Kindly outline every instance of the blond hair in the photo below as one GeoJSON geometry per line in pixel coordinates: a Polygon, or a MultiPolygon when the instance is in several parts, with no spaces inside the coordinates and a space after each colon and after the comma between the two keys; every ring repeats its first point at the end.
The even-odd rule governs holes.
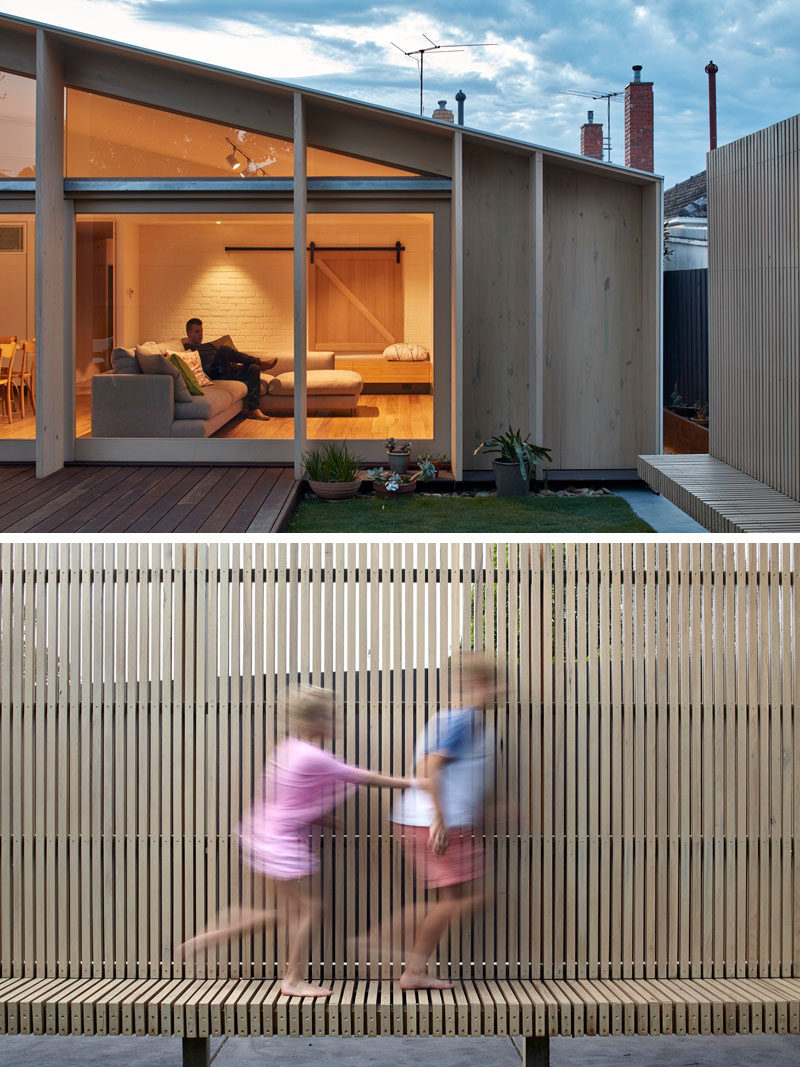
{"type": "Polygon", "coordinates": [[[468,685],[483,682],[494,682],[496,666],[492,656],[484,652],[467,652],[454,665],[455,670],[460,676],[463,685],[468,685]]]}
{"type": "Polygon", "coordinates": [[[320,687],[302,684],[295,687],[289,695],[287,703],[287,716],[290,732],[294,733],[312,730],[320,724],[330,721],[334,711],[334,696],[332,692],[320,687]]]}

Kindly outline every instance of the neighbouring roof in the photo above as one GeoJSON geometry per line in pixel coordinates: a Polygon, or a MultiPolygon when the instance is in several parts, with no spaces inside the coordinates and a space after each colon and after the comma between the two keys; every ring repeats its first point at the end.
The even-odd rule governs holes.
{"type": "Polygon", "coordinates": [[[707,187],[706,172],[705,170],[664,191],[664,218],[685,217],[707,217],[707,187]]]}

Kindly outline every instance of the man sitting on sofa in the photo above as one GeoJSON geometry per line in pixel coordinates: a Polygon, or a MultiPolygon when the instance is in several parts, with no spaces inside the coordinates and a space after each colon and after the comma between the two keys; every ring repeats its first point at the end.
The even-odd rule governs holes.
{"type": "Polygon", "coordinates": [[[203,343],[203,323],[198,317],[191,317],[186,324],[187,337],[183,339],[184,349],[199,353],[204,372],[212,379],[235,379],[246,383],[248,392],[245,401],[246,417],[266,420],[270,417],[260,410],[261,383],[260,378],[261,370],[268,370],[276,365],[277,359],[261,359],[239,351],[227,344],[217,346],[210,342],[203,343]]]}

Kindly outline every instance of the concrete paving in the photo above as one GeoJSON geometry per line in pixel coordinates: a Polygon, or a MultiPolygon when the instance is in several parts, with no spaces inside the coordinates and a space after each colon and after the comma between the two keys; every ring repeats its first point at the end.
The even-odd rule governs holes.
{"type": "MultiPolygon", "coordinates": [[[[213,1039],[211,1045],[213,1067],[255,1067],[262,1064],[286,1064],[295,1067],[318,1067],[322,1064],[375,1065],[426,1066],[435,1060],[436,1067],[466,1067],[490,1064],[499,1067],[515,1067],[521,1062],[520,1041],[507,1038],[333,1038],[305,1039],[277,1038],[249,1038],[213,1039]]],[[[729,1067],[756,1064],[760,1067],[796,1067],[800,1062],[800,1036],[761,1035],[755,1036],[582,1038],[556,1038],[551,1040],[551,1067],[584,1067],[588,1064],[609,1067],[729,1067]]],[[[112,1063],[119,1067],[181,1067],[181,1039],[165,1038],[26,1036],[0,1036],[0,1064],[4,1067],[96,1067],[112,1063]]]]}
{"type": "Polygon", "coordinates": [[[652,526],[654,531],[661,533],[706,533],[705,528],[677,507],[665,497],[653,492],[649,487],[642,485],[642,487],[614,488],[614,493],[627,501],[637,515],[652,526]]]}

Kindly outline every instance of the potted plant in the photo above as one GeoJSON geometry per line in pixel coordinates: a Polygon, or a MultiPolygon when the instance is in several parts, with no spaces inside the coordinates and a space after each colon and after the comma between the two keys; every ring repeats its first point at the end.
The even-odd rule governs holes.
{"type": "Polygon", "coordinates": [[[437,473],[449,469],[449,461],[445,453],[424,453],[419,455],[417,462],[420,467],[426,462],[432,463],[437,473]]]}
{"type": "Polygon", "coordinates": [[[412,474],[400,474],[381,468],[374,468],[367,471],[367,478],[372,479],[374,492],[378,495],[406,495],[414,492],[418,481],[426,481],[434,479],[436,474],[435,468],[429,460],[420,464],[420,469],[412,474]]]}
{"type": "Polygon", "coordinates": [[[694,405],[694,415],[692,415],[692,420],[703,426],[708,426],[708,411],[709,407],[708,403],[703,403],[696,401],[694,405]]]}
{"type": "Polygon", "coordinates": [[[670,407],[673,412],[681,417],[688,418],[692,417],[695,410],[695,406],[686,400],[677,390],[677,380],[670,398],[670,407]]]}
{"type": "Polygon", "coordinates": [[[551,462],[551,454],[549,448],[529,443],[530,433],[523,439],[519,430],[514,431],[509,425],[508,430],[487,439],[474,450],[474,455],[483,450],[499,453],[499,458],[493,460],[493,465],[497,495],[502,497],[526,494],[537,461],[544,459],[551,462]]]}
{"type": "Polygon", "coordinates": [[[411,446],[409,442],[397,442],[392,436],[385,441],[385,446],[388,458],[389,466],[391,471],[400,475],[405,474],[409,466],[411,446]]]}
{"type": "Polygon", "coordinates": [[[361,458],[350,454],[345,443],[330,442],[320,449],[312,449],[304,454],[304,463],[309,486],[314,494],[322,499],[333,500],[349,499],[357,494],[361,485],[360,472],[361,458]]]}

